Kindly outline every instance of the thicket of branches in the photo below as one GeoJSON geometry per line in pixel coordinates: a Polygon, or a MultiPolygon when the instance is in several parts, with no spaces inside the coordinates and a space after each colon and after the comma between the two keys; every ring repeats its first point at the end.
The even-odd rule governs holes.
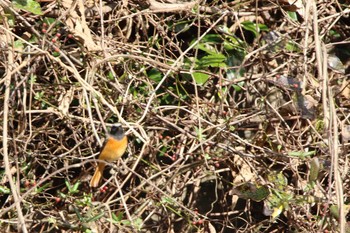
{"type": "Polygon", "coordinates": [[[349,5],[348,1],[303,1],[299,0],[245,1],[100,1],[0,1],[0,83],[2,163],[0,226],[5,231],[38,232],[216,232],[332,232],[346,230],[349,191],[348,142],[350,137],[349,108],[349,5]],[[108,164],[100,189],[90,189],[89,184],[103,140],[110,126],[117,122],[122,123],[129,137],[128,151],[119,162],[108,164]]]}

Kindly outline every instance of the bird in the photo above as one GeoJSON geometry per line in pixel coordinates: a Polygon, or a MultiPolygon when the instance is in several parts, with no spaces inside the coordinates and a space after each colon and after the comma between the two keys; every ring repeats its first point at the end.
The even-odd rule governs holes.
{"type": "MultiPolygon", "coordinates": [[[[119,124],[117,125],[113,125],[102,148],[100,153],[98,159],[107,161],[108,162],[113,162],[120,158],[125,152],[127,148],[128,140],[121,125],[119,124]]],[[[102,176],[106,163],[100,162],[99,161],[95,171],[95,172],[90,182],[90,187],[97,187],[102,176]]]]}

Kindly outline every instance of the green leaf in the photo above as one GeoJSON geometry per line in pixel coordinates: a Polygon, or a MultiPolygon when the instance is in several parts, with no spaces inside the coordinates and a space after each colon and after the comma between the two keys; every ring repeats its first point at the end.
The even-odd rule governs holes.
{"type": "Polygon", "coordinates": [[[159,151],[159,156],[165,156],[166,151],[167,153],[168,147],[167,146],[163,146],[159,151]]]}
{"type": "Polygon", "coordinates": [[[78,188],[80,184],[80,182],[78,182],[73,185],[72,185],[66,180],[65,182],[66,186],[68,189],[69,193],[74,194],[74,193],[78,193],[79,192],[78,188]]]}
{"type": "Polygon", "coordinates": [[[317,157],[314,157],[310,162],[309,180],[309,182],[312,182],[317,180],[319,173],[320,169],[320,165],[319,161],[317,157]]]}
{"type": "MultiPolygon", "coordinates": [[[[220,44],[220,46],[223,42],[223,40],[221,36],[217,34],[207,34],[207,35],[203,37],[199,43],[194,47],[198,49],[199,49],[209,54],[217,54],[217,50],[216,49],[213,45],[220,44]]],[[[196,42],[196,40],[192,40],[190,44],[192,45],[192,44],[196,42]]]]}
{"type": "Polygon", "coordinates": [[[337,219],[339,219],[339,209],[338,205],[331,205],[330,209],[329,207],[331,215],[337,219]]]}
{"type": "Polygon", "coordinates": [[[211,158],[211,157],[207,152],[206,154],[205,152],[204,157],[206,160],[210,160],[211,158]]]}
{"type": "Polygon", "coordinates": [[[226,58],[223,54],[219,54],[219,53],[217,54],[213,54],[205,56],[200,59],[196,62],[199,68],[200,67],[218,67],[222,68],[226,67],[226,63],[225,62],[226,58]]]}
{"type": "Polygon", "coordinates": [[[180,21],[182,22],[177,22],[169,27],[171,28],[171,29],[175,31],[175,33],[179,33],[179,32],[183,33],[190,29],[190,27],[191,21],[180,21]]]}
{"type": "Polygon", "coordinates": [[[161,201],[163,205],[164,204],[169,204],[174,205],[176,202],[170,197],[162,197],[161,201]]]}
{"type": "Polygon", "coordinates": [[[31,75],[29,80],[30,84],[34,84],[36,82],[37,76],[32,74],[31,75]]]}
{"type": "Polygon", "coordinates": [[[52,182],[48,182],[50,183],[47,183],[42,186],[38,187],[35,189],[36,193],[40,193],[49,187],[52,186],[52,182]]]}
{"type": "Polygon", "coordinates": [[[269,31],[268,25],[267,27],[265,24],[258,24],[258,27],[260,31],[269,31]]]}
{"type": "Polygon", "coordinates": [[[39,3],[33,0],[13,0],[13,5],[15,8],[31,12],[32,13],[37,15],[41,15],[43,14],[39,3]]]}
{"type": "Polygon", "coordinates": [[[270,192],[267,186],[259,186],[255,184],[249,183],[245,183],[239,186],[234,189],[234,193],[238,195],[240,198],[247,199],[245,200],[251,199],[257,202],[259,202],[265,199],[269,196],[270,192]]]}
{"type": "Polygon", "coordinates": [[[54,23],[55,23],[56,19],[55,18],[45,17],[43,21],[43,23],[45,23],[49,25],[50,25],[54,23]]]}
{"type": "Polygon", "coordinates": [[[256,24],[250,21],[245,21],[241,23],[242,26],[245,30],[250,31],[255,34],[254,35],[256,38],[260,32],[263,31],[268,31],[268,27],[266,25],[262,24],[256,24]]]}
{"type": "Polygon", "coordinates": [[[224,46],[225,51],[233,51],[231,50],[235,51],[233,52],[238,51],[242,49],[242,44],[244,43],[235,38],[231,36],[227,36],[227,40],[225,40],[223,44],[224,46]]]}
{"type": "Polygon", "coordinates": [[[206,74],[199,72],[194,72],[193,75],[194,81],[195,79],[196,84],[201,85],[202,85],[209,79],[209,75],[207,74],[206,74]]]}
{"type": "Polygon", "coordinates": [[[133,225],[136,229],[140,231],[142,227],[143,223],[143,220],[140,218],[138,218],[133,221],[133,225]]]}
{"type": "MultiPolygon", "coordinates": [[[[233,55],[227,58],[227,59],[226,63],[228,67],[238,67],[241,65],[243,58],[242,54],[240,54],[238,53],[237,55],[233,55]]],[[[231,68],[226,71],[227,76],[227,80],[228,78],[230,80],[239,78],[243,76],[245,71],[244,70],[243,68],[239,69],[240,68],[231,68]]],[[[240,85],[239,83],[238,85],[240,85]]]]}
{"type": "Polygon", "coordinates": [[[24,45],[22,41],[20,40],[15,40],[14,45],[15,49],[17,49],[21,51],[23,51],[24,47],[24,45]]]}
{"type": "Polygon", "coordinates": [[[2,24],[4,20],[7,20],[7,24],[8,23],[10,27],[14,27],[16,24],[16,18],[13,12],[12,12],[7,8],[2,8],[4,12],[4,14],[1,14],[0,17],[0,23],[2,24]]]}
{"type": "Polygon", "coordinates": [[[272,183],[274,183],[274,187],[275,189],[280,191],[284,191],[286,186],[288,185],[288,181],[286,177],[284,176],[282,172],[276,173],[277,172],[272,172],[267,175],[268,182],[269,180],[272,183]]]}
{"type": "Polygon", "coordinates": [[[290,18],[294,21],[298,21],[297,14],[298,13],[294,12],[288,11],[287,13],[290,18]]]}
{"type": "Polygon", "coordinates": [[[8,188],[4,186],[0,186],[0,193],[3,194],[10,194],[11,192],[12,191],[8,188]]]}
{"type": "Polygon", "coordinates": [[[117,222],[117,223],[121,221],[123,217],[123,213],[122,212],[118,213],[118,215],[114,214],[116,213],[112,213],[112,217],[113,221],[117,222]]]}
{"type": "Polygon", "coordinates": [[[213,46],[208,43],[200,43],[196,45],[196,49],[197,48],[207,53],[212,55],[217,54],[217,51],[214,46],[213,46]]]}
{"type": "MultiPolygon", "coordinates": [[[[202,38],[200,42],[203,43],[213,43],[218,44],[223,42],[222,37],[220,35],[216,34],[208,34],[202,38]]],[[[194,42],[193,40],[192,43],[194,42]]]]}
{"type": "Polygon", "coordinates": [[[282,172],[272,172],[267,175],[267,180],[271,183],[270,194],[266,200],[265,203],[265,210],[268,214],[269,211],[271,217],[276,218],[284,209],[288,209],[289,208],[289,204],[294,197],[293,193],[288,190],[288,182],[287,177],[284,176],[282,172]]]}
{"type": "Polygon", "coordinates": [[[339,38],[342,36],[339,34],[340,33],[334,30],[329,30],[329,35],[335,38],[339,38]]]}
{"type": "Polygon", "coordinates": [[[287,51],[294,52],[298,52],[300,50],[298,46],[298,45],[291,41],[288,41],[285,46],[285,48],[287,51]]]}
{"type": "Polygon", "coordinates": [[[66,180],[65,181],[66,187],[67,187],[69,192],[71,192],[72,187],[71,187],[70,183],[66,180]]]}
{"type": "Polygon", "coordinates": [[[283,146],[282,145],[278,145],[277,148],[278,152],[281,152],[283,146]]]}
{"type": "Polygon", "coordinates": [[[196,133],[198,137],[199,142],[200,141],[205,140],[205,135],[203,135],[203,129],[201,128],[199,128],[195,126],[194,125],[196,133]]]}
{"type": "Polygon", "coordinates": [[[41,100],[44,94],[43,90],[42,92],[39,92],[35,93],[34,98],[34,99],[39,100],[41,100]]]}
{"type": "Polygon", "coordinates": [[[58,196],[64,199],[68,196],[67,195],[61,192],[58,192],[58,196]]]}
{"type": "Polygon", "coordinates": [[[107,78],[112,81],[114,80],[114,76],[112,72],[110,70],[107,74],[107,78]]]}
{"type": "Polygon", "coordinates": [[[243,84],[241,85],[240,86],[240,82],[239,85],[233,84],[232,86],[235,90],[235,91],[239,92],[243,90],[242,89],[243,84]]]}
{"type": "Polygon", "coordinates": [[[131,224],[132,223],[128,220],[121,220],[120,223],[125,226],[130,226],[131,224]]]}
{"type": "Polygon", "coordinates": [[[154,68],[152,69],[148,72],[147,73],[147,74],[149,78],[157,83],[158,83],[162,80],[163,76],[163,74],[158,70],[154,68]]]}
{"type": "Polygon", "coordinates": [[[59,57],[60,56],[60,52],[57,52],[55,51],[51,54],[55,57],[59,57]]]}
{"type": "MultiPolygon", "coordinates": [[[[195,46],[195,48],[199,49],[209,54],[213,55],[218,53],[217,50],[214,45],[220,44],[220,46],[223,42],[223,40],[221,36],[217,34],[207,34],[207,35],[203,37],[201,41],[195,46]]],[[[196,39],[191,42],[191,44],[195,43],[196,39]]]]}
{"type": "Polygon", "coordinates": [[[87,219],[84,221],[81,217],[80,213],[75,209],[76,211],[76,213],[79,219],[84,222],[94,222],[98,220],[99,219],[104,216],[104,214],[106,213],[102,212],[97,215],[87,219]]]}
{"type": "Polygon", "coordinates": [[[78,183],[75,183],[73,187],[72,192],[77,193],[75,192],[79,192],[78,189],[78,188],[80,184],[80,182],[76,182],[78,183]]]}
{"type": "Polygon", "coordinates": [[[312,151],[306,152],[301,151],[297,152],[289,152],[288,155],[294,157],[298,157],[302,159],[306,159],[304,158],[309,157],[315,154],[316,152],[317,151],[312,151]]]}
{"type": "Polygon", "coordinates": [[[118,216],[113,213],[112,214],[112,219],[106,219],[109,221],[116,224],[121,224],[125,226],[131,226],[131,225],[137,229],[137,230],[141,230],[141,228],[143,224],[143,220],[140,218],[133,219],[131,223],[130,220],[123,220],[123,214],[121,213],[118,214],[118,216]]]}

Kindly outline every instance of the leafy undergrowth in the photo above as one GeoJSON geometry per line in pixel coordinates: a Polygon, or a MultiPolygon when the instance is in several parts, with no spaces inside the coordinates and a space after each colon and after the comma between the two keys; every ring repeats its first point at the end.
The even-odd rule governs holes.
{"type": "Polygon", "coordinates": [[[54,1],[0,1],[1,100],[2,162],[0,228],[7,231],[54,232],[331,232],[347,230],[349,199],[348,152],[350,135],[349,102],[349,5],[340,1],[299,1],[202,1],[194,2],[116,1],[54,1]],[[108,164],[98,189],[90,189],[89,183],[106,130],[115,122],[122,123],[129,137],[128,151],[120,161],[108,164]]]}

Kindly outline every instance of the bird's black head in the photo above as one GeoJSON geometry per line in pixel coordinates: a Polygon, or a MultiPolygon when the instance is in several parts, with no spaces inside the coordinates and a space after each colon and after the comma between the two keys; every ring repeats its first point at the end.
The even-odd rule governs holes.
{"type": "Polygon", "coordinates": [[[111,136],[117,139],[118,140],[119,140],[123,139],[124,135],[124,131],[121,125],[113,125],[111,128],[110,132],[110,136],[111,136]]]}

